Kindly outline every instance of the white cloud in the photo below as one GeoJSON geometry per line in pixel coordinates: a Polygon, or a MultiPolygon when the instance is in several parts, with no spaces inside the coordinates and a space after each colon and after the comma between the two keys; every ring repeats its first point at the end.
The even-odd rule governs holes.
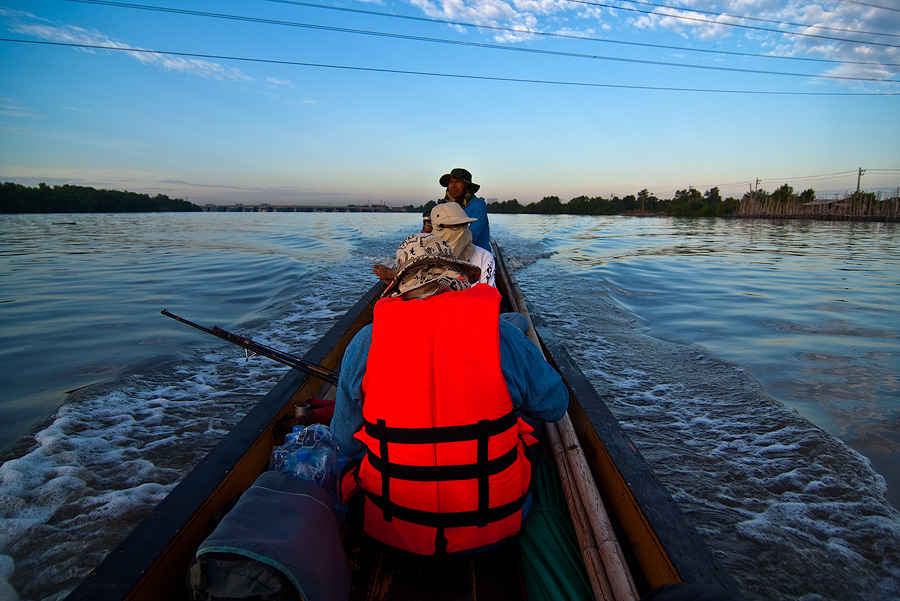
{"type": "Polygon", "coordinates": [[[790,5],[772,16],[792,22],[812,25],[799,31],[805,36],[783,36],[782,44],[790,47],[795,55],[815,57],[848,62],[831,70],[829,74],[858,77],[878,77],[896,79],[900,76],[900,68],[891,65],[900,64],[900,37],[895,36],[900,32],[900,12],[880,10],[854,4],[842,3],[835,4],[819,3],[808,5],[790,5]],[[853,65],[854,61],[859,62],[880,63],[882,66],[864,65],[853,65]],[[879,36],[867,35],[867,32],[893,34],[879,36]],[[846,40],[861,40],[869,43],[856,43],[846,40]]]}
{"type": "MultiPolygon", "coordinates": [[[[411,4],[419,9],[426,15],[433,18],[467,23],[510,28],[517,31],[496,31],[491,35],[496,42],[521,42],[535,38],[533,32],[541,31],[541,19],[556,15],[566,10],[571,10],[574,5],[563,0],[514,0],[507,2],[500,0],[410,0],[411,4]]],[[[459,27],[459,32],[466,32],[465,28],[459,27]]]]}
{"type": "Polygon", "coordinates": [[[40,115],[30,110],[19,105],[12,99],[8,97],[0,97],[0,115],[12,117],[25,118],[39,118],[40,115]]]}
{"type": "Polygon", "coordinates": [[[2,10],[0,14],[12,18],[9,28],[13,32],[52,42],[77,45],[80,50],[91,53],[102,52],[104,48],[111,48],[130,51],[126,53],[143,64],[154,65],[167,71],[174,71],[210,79],[221,80],[244,81],[252,79],[240,70],[207,60],[148,51],[119,41],[109,37],[98,31],[65,24],[53,23],[24,12],[2,10]]]}
{"type": "MultiPolygon", "coordinates": [[[[598,29],[629,28],[647,31],[671,31],[687,39],[708,43],[727,38],[740,41],[747,52],[782,56],[818,58],[849,63],[833,67],[828,74],[858,77],[879,77],[894,79],[900,77],[900,38],[900,12],[832,0],[724,0],[715,4],[705,0],[685,0],[679,3],[689,8],[655,8],[624,2],[620,5],[653,11],[646,14],[622,11],[562,0],[512,0],[508,3],[498,0],[409,0],[428,15],[437,18],[485,23],[507,27],[520,27],[535,31],[563,31],[587,36],[598,29]],[[854,62],[880,63],[876,65],[853,65],[854,62]],[[887,35],[873,36],[866,33],[879,32],[887,35]],[[861,40],[869,43],[856,43],[852,40],[861,40]]],[[[496,32],[495,40],[506,42],[520,42],[533,37],[523,33],[496,32]]]]}
{"type": "Polygon", "coordinates": [[[686,37],[695,37],[705,41],[723,38],[731,35],[733,28],[729,25],[742,22],[730,16],[721,15],[717,16],[690,11],[667,8],[661,8],[651,14],[644,15],[633,20],[636,27],[643,29],[666,29],[680,34],[686,37]]]}
{"type": "Polygon", "coordinates": [[[143,63],[156,65],[168,71],[173,71],[196,75],[208,79],[223,80],[248,81],[253,79],[234,67],[227,67],[215,62],[202,59],[182,57],[174,55],[154,52],[147,52],[136,48],[129,55],[143,63]]]}

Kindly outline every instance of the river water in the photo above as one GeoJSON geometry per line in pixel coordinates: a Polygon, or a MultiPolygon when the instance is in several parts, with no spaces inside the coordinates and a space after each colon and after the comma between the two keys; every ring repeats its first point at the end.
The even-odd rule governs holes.
{"type": "MultiPolygon", "coordinates": [[[[749,599],[843,600],[900,599],[900,385],[900,231],[894,223],[736,221],[650,218],[491,215],[492,233],[503,247],[532,306],[569,348],[672,494],[749,599]]],[[[121,214],[0,216],[0,448],[6,448],[0,468],[0,600],[61,599],[277,381],[286,368],[257,356],[246,361],[241,350],[158,314],[162,308],[207,326],[217,325],[302,355],[373,282],[370,265],[391,256],[400,240],[419,227],[419,215],[324,213],[121,214]]]]}

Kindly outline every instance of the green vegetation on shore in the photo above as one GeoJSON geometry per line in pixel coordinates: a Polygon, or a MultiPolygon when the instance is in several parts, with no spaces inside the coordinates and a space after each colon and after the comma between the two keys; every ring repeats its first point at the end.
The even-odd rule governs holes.
{"type": "MultiPolygon", "coordinates": [[[[717,186],[703,193],[693,188],[677,191],[672,199],[659,199],[645,188],[636,195],[609,198],[580,196],[563,203],[558,196],[548,196],[539,201],[522,206],[517,199],[488,203],[488,212],[506,214],[557,214],[580,215],[651,215],[685,217],[728,217],[733,215],[742,200],[731,197],[723,199],[717,186]]],[[[762,189],[752,193],[753,199],[783,201],[797,198],[804,202],[815,200],[815,192],[811,188],[797,196],[787,183],[771,194],[762,189]]],[[[430,201],[426,204],[418,207],[408,206],[409,212],[420,212],[434,205],[436,201],[430,201]]]]}
{"type": "Polygon", "coordinates": [[[89,187],[66,185],[50,187],[43,183],[35,187],[28,187],[6,181],[0,187],[0,214],[21,213],[127,213],[150,212],[192,212],[203,211],[201,207],[180,199],[172,199],[165,195],[153,196],[126,191],[100,190],[89,187]]]}
{"type": "MultiPolygon", "coordinates": [[[[618,215],[687,217],[750,217],[897,221],[900,216],[900,200],[896,195],[883,199],[880,194],[858,192],[839,198],[817,200],[815,190],[809,189],[797,195],[787,183],[771,193],[761,189],[746,193],[742,198],[722,198],[718,186],[703,193],[692,187],[677,191],[672,199],[660,199],[645,189],[634,195],[607,198],[580,196],[563,203],[558,196],[549,196],[524,206],[517,199],[489,202],[487,208],[489,213],[502,214],[589,215],[595,216],[618,215]]],[[[265,212],[318,210],[390,212],[394,211],[421,212],[431,209],[438,201],[432,200],[421,206],[391,207],[382,204],[376,205],[321,206],[252,204],[248,205],[201,206],[159,194],[155,196],[125,191],[117,191],[70,185],[29,187],[4,181],[0,186],[0,214],[21,213],[107,213],[237,211],[265,212]]]]}
{"type": "MultiPolygon", "coordinates": [[[[717,186],[702,193],[694,188],[678,190],[672,199],[659,199],[645,188],[636,195],[629,195],[622,198],[616,196],[609,198],[580,196],[564,203],[556,196],[545,197],[540,201],[523,206],[515,199],[502,202],[493,202],[488,205],[488,212],[495,213],[597,215],[631,215],[651,214],[681,217],[725,217],[733,215],[741,200],[731,197],[723,199],[717,186]]],[[[754,198],[761,199],[785,200],[795,197],[792,187],[786,184],[770,194],[764,190],[753,191],[754,198]]],[[[811,188],[798,196],[804,202],[815,200],[815,192],[811,188]]]]}
{"type": "Polygon", "coordinates": [[[504,202],[493,202],[488,205],[488,211],[492,213],[523,214],[615,215],[642,214],[652,214],[672,216],[730,216],[738,205],[739,200],[734,198],[722,199],[718,188],[713,188],[702,194],[694,188],[679,190],[672,199],[659,199],[645,188],[636,195],[629,195],[622,198],[615,196],[611,198],[580,196],[563,203],[558,196],[545,197],[540,201],[522,206],[517,199],[508,200],[504,202]]]}

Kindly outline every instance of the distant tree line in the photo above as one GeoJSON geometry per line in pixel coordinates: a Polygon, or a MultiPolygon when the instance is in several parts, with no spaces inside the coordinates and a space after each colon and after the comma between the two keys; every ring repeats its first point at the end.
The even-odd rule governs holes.
{"type": "MultiPolygon", "coordinates": [[[[727,217],[733,215],[741,200],[733,197],[722,198],[719,188],[714,187],[702,193],[697,189],[690,187],[676,192],[672,199],[660,199],[646,189],[641,190],[637,195],[629,195],[622,198],[615,196],[610,198],[579,196],[565,203],[555,196],[545,197],[541,200],[527,205],[521,205],[517,199],[489,203],[488,211],[492,213],[527,214],[617,215],[650,214],[683,217],[727,217]]],[[[793,188],[786,184],[770,195],[764,190],[758,190],[753,193],[756,198],[772,198],[777,200],[794,198],[793,188]]],[[[801,194],[802,201],[807,202],[815,199],[815,192],[810,189],[801,194]]]]}
{"type": "MultiPolygon", "coordinates": [[[[728,217],[733,215],[741,200],[731,197],[723,199],[717,186],[702,193],[693,187],[682,190],[678,190],[672,199],[660,199],[644,188],[636,195],[629,195],[622,198],[615,196],[610,198],[579,196],[564,203],[556,196],[545,197],[539,201],[523,205],[516,199],[488,203],[488,212],[506,214],[558,214],[581,215],[652,215],[686,217],[728,217]]],[[[815,201],[815,192],[810,189],[795,197],[792,186],[786,184],[770,194],[764,190],[758,190],[751,193],[755,199],[771,199],[785,202],[798,198],[803,202],[815,201]]],[[[431,201],[425,205],[407,208],[411,212],[422,211],[434,205],[436,201],[431,201]]]]}
{"type": "Polygon", "coordinates": [[[173,199],[161,194],[152,197],[148,195],[125,191],[117,191],[70,185],[55,186],[51,187],[43,183],[35,187],[28,187],[5,181],[0,187],[0,213],[120,213],[143,212],[183,212],[202,211],[201,207],[181,199],[173,199]]]}

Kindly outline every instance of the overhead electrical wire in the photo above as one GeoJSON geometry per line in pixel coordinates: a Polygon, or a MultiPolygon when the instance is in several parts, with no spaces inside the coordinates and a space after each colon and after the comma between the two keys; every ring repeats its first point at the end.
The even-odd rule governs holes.
{"type": "Polygon", "coordinates": [[[682,88],[670,86],[649,86],[567,81],[501,77],[404,70],[282,60],[160,50],[152,50],[139,48],[67,42],[55,42],[43,40],[27,40],[7,38],[0,38],[2,42],[115,51],[129,53],[140,53],[166,55],[194,58],[237,61],[370,72],[489,81],[605,88],[731,94],[802,96],[900,96],[900,92],[820,92],[798,91],[737,90],[702,88],[682,88]]]}
{"type": "MultiPolygon", "coordinates": [[[[857,175],[859,170],[850,170],[846,171],[819,175],[786,177],[772,178],[774,177],[758,178],[737,182],[733,182],[724,184],[706,185],[696,185],[690,186],[686,189],[692,188],[697,190],[704,189],[708,191],[717,187],[720,191],[738,186],[750,185],[752,187],[754,183],[758,184],[767,183],[780,183],[785,184],[789,182],[810,181],[810,180],[819,181],[841,179],[857,175]]],[[[900,169],[885,169],[865,168],[863,172],[887,172],[900,173],[900,169]]],[[[674,190],[668,195],[674,195],[678,190],[674,190]]]]}
{"type": "MultiPolygon", "coordinates": [[[[262,0],[264,1],[355,13],[426,22],[431,22],[470,27],[563,38],[592,40],[610,43],[626,43],[630,45],[641,45],[697,52],[704,52],[702,50],[685,47],[656,45],[611,40],[545,32],[534,32],[526,29],[468,23],[424,17],[410,16],[337,6],[328,6],[294,0],[262,0]]],[[[109,0],[64,0],[69,2],[151,10],[161,10],[178,13],[181,9],[171,9],[167,7],[154,7],[147,5],[137,5],[109,0]]],[[[776,33],[814,37],[828,40],[893,47],[900,47],[899,45],[853,40],[778,30],[764,29],[776,33]]],[[[767,58],[779,58],[787,60],[803,60],[796,57],[777,57],[747,53],[735,53],[724,51],[707,50],[706,52],[725,54],[734,54],[767,58]]],[[[624,10],[638,10],[584,0],[566,0],[570,2],[624,10]]],[[[703,20],[712,23],[753,29],[752,26],[703,20]]],[[[649,11],[637,11],[652,15],[677,17],[674,15],[666,15],[649,11]]],[[[855,63],[855,61],[830,61],[826,59],[806,59],[827,62],[844,62],[855,63]]],[[[857,64],[883,64],[861,62],[857,64]]],[[[869,33],[869,35],[894,35],[869,33]]]]}
{"type": "MultiPolygon", "coordinates": [[[[571,34],[550,32],[480,23],[474,23],[409,15],[402,15],[349,7],[324,5],[296,0],[264,0],[262,1],[312,8],[423,22],[482,29],[534,36],[585,41],[688,52],[778,60],[877,66],[893,66],[900,67],[899,63],[887,63],[872,61],[847,60],[765,54],[698,48],[602,38],[571,34]]],[[[103,0],[67,0],[72,2],[97,3],[107,3],[103,0]]]]}
{"type": "Polygon", "coordinates": [[[759,178],[758,182],[770,182],[777,181],[782,182],[795,181],[816,180],[837,179],[845,177],[849,175],[856,175],[859,170],[850,170],[852,171],[847,171],[811,176],[788,177],[776,178],[759,178]]]}
{"type": "MultiPolygon", "coordinates": [[[[788,31],[766,27],[738,23],[724,22],[698,17],[683,15],[659,13],[651,10],[622,6],[588,0],[565,0],[569,2],[616,10],[634,12],[655,16],[667,17],[690,21],[708,23],[723,26],[770,32],[786,35],[813,38],[850,43],[894,48],[900,45],[880,42],[852,39],[808,33],[788,31]]],[[[868,34],[872,35],[883,35],[881,34],[868,34]]]]}
{"type": "Polygon", "coordinates": [[[420,36],[415,35],[355,29],[257,17],[147,5],[139,5],[108,0],[69,0],[69,1],[167,13],[301,28],[414,41],[517,52],[638,64],[694,69],[780,76],[874,82],[881,83],[900,83],[900,80],[868,77],[797,73],[708,65],[700,65],[642,59],[595,55],[515,46],[420,36]]]}
{"type": "MultiPolygon", "coordinates": [[[[810,24],[796,23],[774,19],[741,15],[733,15],[726,13],[721,13],[714,11],[709,11],[691,7],[684,7],[661,4],[639,0],[627,0],[633,4],[642,5],[665,9],[683,11],[690,13],[704,14],[719,17],[723,17],[789,26],[807,28],[816,28],[824,30],[878,36],[896,37],[900,38],[900,34],[883,32],[874,32],[851,29],[839,28],[815,24],[810,24]]],[[[664,13],[649,13],[661,16],[679,18],[679,15],[664,13]]],[[[714,23],[727,25],[730,23],[724,23],[717,21],[713,21],[714,23]]],[[[782,29],[777,31],[785,33],[782,29]]]]}
{"type": "Polygon", "coordinates": [[[900,7],[889,7],[881,5],[877,5],[856,0],[838,0],[838,2],[857,5],[878,9],[889,11],[893,11],[900,12],[900,7]]]}

